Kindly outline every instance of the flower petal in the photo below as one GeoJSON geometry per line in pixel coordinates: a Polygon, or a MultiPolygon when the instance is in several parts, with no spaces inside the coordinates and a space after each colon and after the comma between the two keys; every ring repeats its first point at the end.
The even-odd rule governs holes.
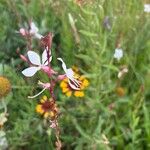
{"type": "MultiPolygon", "coordinates": [[[[47,56],[47,52],[48,50],[47,49],[48,47],[43,51],[42,56],[42,64],[47,65],[48,65],[48,61],[46,60],[48,60],[47,56]]],[[[49,60],[51,63],[52,58],[51,53],[51,51],[49,51],[49,56],[50,56],[49,60]]]]}
{"type": "Polygon", "coordinates": [[[43,36],[41,34],[37,33],[35,33],[34,37],[38,39],[41,39],[43,36]]]}
{"type": "Polygon", "coordinates": [[[63,58],[57,58],[58,60],[62,62],[62,67],[66,74],[67,78],[71,79],[72,81],[74,78],[74,73],[72,69],[71,68],[67,69],[66,66],[66,65],[62,59],[63,58]]]}
{"type": "Polygon", "coordinates": [[[69,79],[73,79],[74,77],[74,73],[72,69],[70,68],[66,70],[66,75],[69,79]]]}
{"type": "Polygon", "coordinates": [[[47,50],[45,49],[42,54],[42,64],[47,64],[48,63],[47,59],[48,61],[47,54],[47,50]]]}
{"type": "Polygon", "coordinates": [[[40,66],[38,65],[41,65],[40,57],[36,52],[32,51],[28,51],[27,54],[29,59],[32,64],[40,66]]]}
{"type": "Polygon", "coordinates": [[[62,67],[66,74],[67,70],[66,65],[62,59],[63,58],[57,58],[58,60],[62,62],[62,67]]]}
{"type": "Polygon", "coordinates": [[[31,22],[30,26],[31,30],[30,28],[30,34],[36,34],[38,31],[38,29],[34,22],[31,22]]]}
{"type": "Polygon", "coordinates": [[[41,69],[38,67],[30,67],[25,69],[22,71],[22,74],[27,77],[31,77],[39,70],[41,69]]]}

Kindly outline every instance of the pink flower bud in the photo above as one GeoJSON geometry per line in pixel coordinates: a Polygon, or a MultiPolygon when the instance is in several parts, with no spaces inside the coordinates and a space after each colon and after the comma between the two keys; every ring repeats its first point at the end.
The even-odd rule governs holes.
{"type": "Polygon", "coordinates": [[[50,87],[50,83],[44,83],[40,81],[37,83],[42,86],[44,88],[49,89],[50,87]]]}
{"type": "Polygon", "coordinates": [[[20,57],[23,61],[28,62],[28,60],[25,56],[20,54],[20,57]]]}
{"type": "Polygon", "coordinates": [[[66,78],[66,74],[62,74],[64,75],[58,75],[57,79],[60,80],[62,80],[66,78]]]}
{"type": "Polygon", "coordinates": [[[22,36],[26,36],[27,34],[25,29],[24,28],[20,28],[20,30],[19,31],[22,36]]]}

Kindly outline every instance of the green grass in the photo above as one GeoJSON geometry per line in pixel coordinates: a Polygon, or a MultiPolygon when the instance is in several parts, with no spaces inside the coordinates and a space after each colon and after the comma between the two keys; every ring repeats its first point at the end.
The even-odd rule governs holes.
{"type": "MultiPolygon", "coordinates": [[[[27,99],[27,95],[33,95],[36,91],[36,81],[43,76],[40,74],[32,79],[28,79],[23,78],[21,71],[25,68],[26,64],[21,61],[16,51],[18,48],[23,55],[27,50],[25,41],[16,31],[23,26],[27,26],[27,22],[32,18],[38,26],[41,34],[47,34],[49,31],[54,33],[52,52],[54,56],[53,63],[56,69],[61,67],[55,58],[62,57],[70,68],[73,65],[78,66],[81,72],[87,76],[90,81],[90,85],[86,91],[86,95],[83,99],[72,97],[68,98],[63,95],[59,87],[56,88],[57,101],[61,114],[59,121],[61,129],[61,139],[63,143],[63,149],[68,150],[123,150],[146,150],[150,149],[150,105],[149,101],[150,97],[150,31],[150,14],[143,12],[144,8],[144,4],[143,0],[88,0],[80,7],[72,0],[50,0],[40,1],[34,0],[30,1],[26,0],[0,0],[0,10],[1,14],[0,21],[0,63],[6,65],[10,66],[2,72],[11,80],[12,86],[12,96],[9,98],[7,107],[9,115],[8,120],[4,127],[9,144],[9,150],[20,150],[24,149],[29,150],[54,149],[55,145],[55,138],[53,130],[49,129],[40,116],[35,111],[35,107],[40,97],[32,101],[27,99]],[[124,56],[119,63],[113,58],[114,50],[119,43],[124,52],[124,56]],[[128,67],[128,72],[122,80],[117,79],[118,70],[125,65],[128,67]],[[115,91],[118,84],[126,90],[126,94],[122,97],[118,96],[115,91]],[[104,27],[103,23],[105,16],[109,16],[111,28],[110,31],[104,27]],[[75,32],[68,16],[70,13],[75,23],[75,32]],[[105,144],[104,135],[108,138],[109,144],[105,144]],[[111,103],[115,106],[112,110],[108,109],[111,103]]],[[[41,48],[35,44],[32,46],[41,52],[41,48]]]]}

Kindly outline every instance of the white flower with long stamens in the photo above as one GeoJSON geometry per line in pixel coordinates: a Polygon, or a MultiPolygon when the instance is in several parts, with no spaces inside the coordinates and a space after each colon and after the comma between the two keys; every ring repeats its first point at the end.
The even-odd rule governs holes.
{"type": "Polygon", "coordinates": [[[37,94],[33,96],[28,96],[28,98],[34,98],[38,96],[44,92],[45,90],[50,88],[50,83],[44,83],[40,81],[39,80],[38,85],[39,85],[43,87],[43,89],[37,94]]]}
{"type": "Polygon", "coordinates": [[[36,38],[41,39],[43,36],[37,32],[39,31],[37,27],[34,22],[31,22],[30,27],[29,33],[35,37],[36,38]]]}
{"type": "Polygon", "coordinates": [[[62,62],[62,67],[65,72],[66,77],[68,78],[68,82],[71,88],[76,90],[80,90],[80,82],[77,80],[73,71],[71,68],[67,69],[66,65],[62,59],[63,58],[57,58],[58,60],[62,62]]]}
{"type": "Polygon", "coordinates": [[[114,58],[115,58],[119,61],[123,56],[123,50],[119,48],[117,48],[115,49],[114,58]]]}
{"type": "MultiPolygon", "coordinates": [[[[33,66],[27,68],[22,71],[22,74],[26,76],[27,77],[32,77],[36,72],[40,70],[44,67],[48,65],[47,52],[47,50],[45,49],[42,55],[42,63],[40,57],[37,53],[33,51],[29,51],[27,52],[28,58],[31,63],[33,66]]],[[[50,56],[50,61],[52,60],[52,56],[50,56]]]]}
{"type": "Polygon", "coordinates": [[[150,13],[150,4],[144,4],[144,12],[150,13]]]}

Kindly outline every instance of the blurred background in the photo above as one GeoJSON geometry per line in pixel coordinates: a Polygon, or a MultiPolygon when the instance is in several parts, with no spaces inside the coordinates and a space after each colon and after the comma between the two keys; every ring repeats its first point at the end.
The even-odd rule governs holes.
{"type": "MultiPolygon", "coordinates": [[[[80,73],[85,75],[89,82],[89,86],[85,89],[85,96],[81,98],[73,96],[67,97],[62,91],[59,84],[55,87],[55,93],[57,97],[57,102],[61,114],[59,118],[59,123],[61,130],[61,139],[64,150],[142,150],[146,150],[150,149],[150,57],[150,11],[145,9],[145,4],[150,4],[150,0],[53,0],[0,0],[0,93],[0,109],[1,113],[0,118],[0,149],[19,150],[51,150],[55,149],[55,138],[53,129],[49,128],[43,117],[36,113],[35,109],[41,97],[40,96],[32,100],[27,98],[29,95],[33,95],[40,90],[37,84],[38,79],[46,80],[44,75],[40,72],[32,78],[25,78],[20,72],[29,65],[20,59],[20,54],[25,55],[28,49],[26,40],[19,34],[19,29],[23,27],[28,29],[30,20],[34,22],[43,36],[52,31],[53,37],[52,51],[53,59],[52,64],[57,71],[62,69],[56,58],[61,56],[69,68],[75,66],[79,69],[80,73]],[[114,56],[116,47],[123,51],[123,57],[118,61],[114,56]],[[1,97],[6,87],[12,91],[6,96],[1,97]],[[3,77],[10,82],[7,85],[3,77]],[[4,110],[7,111],[7,115],[3,116],[4,110]]],[[[33,40],[32,48],[37,52],[42,53],[41,45],[35,40],[33,40]]],[[[46,91],[44,94],[48,96],[46,91]]]]}

